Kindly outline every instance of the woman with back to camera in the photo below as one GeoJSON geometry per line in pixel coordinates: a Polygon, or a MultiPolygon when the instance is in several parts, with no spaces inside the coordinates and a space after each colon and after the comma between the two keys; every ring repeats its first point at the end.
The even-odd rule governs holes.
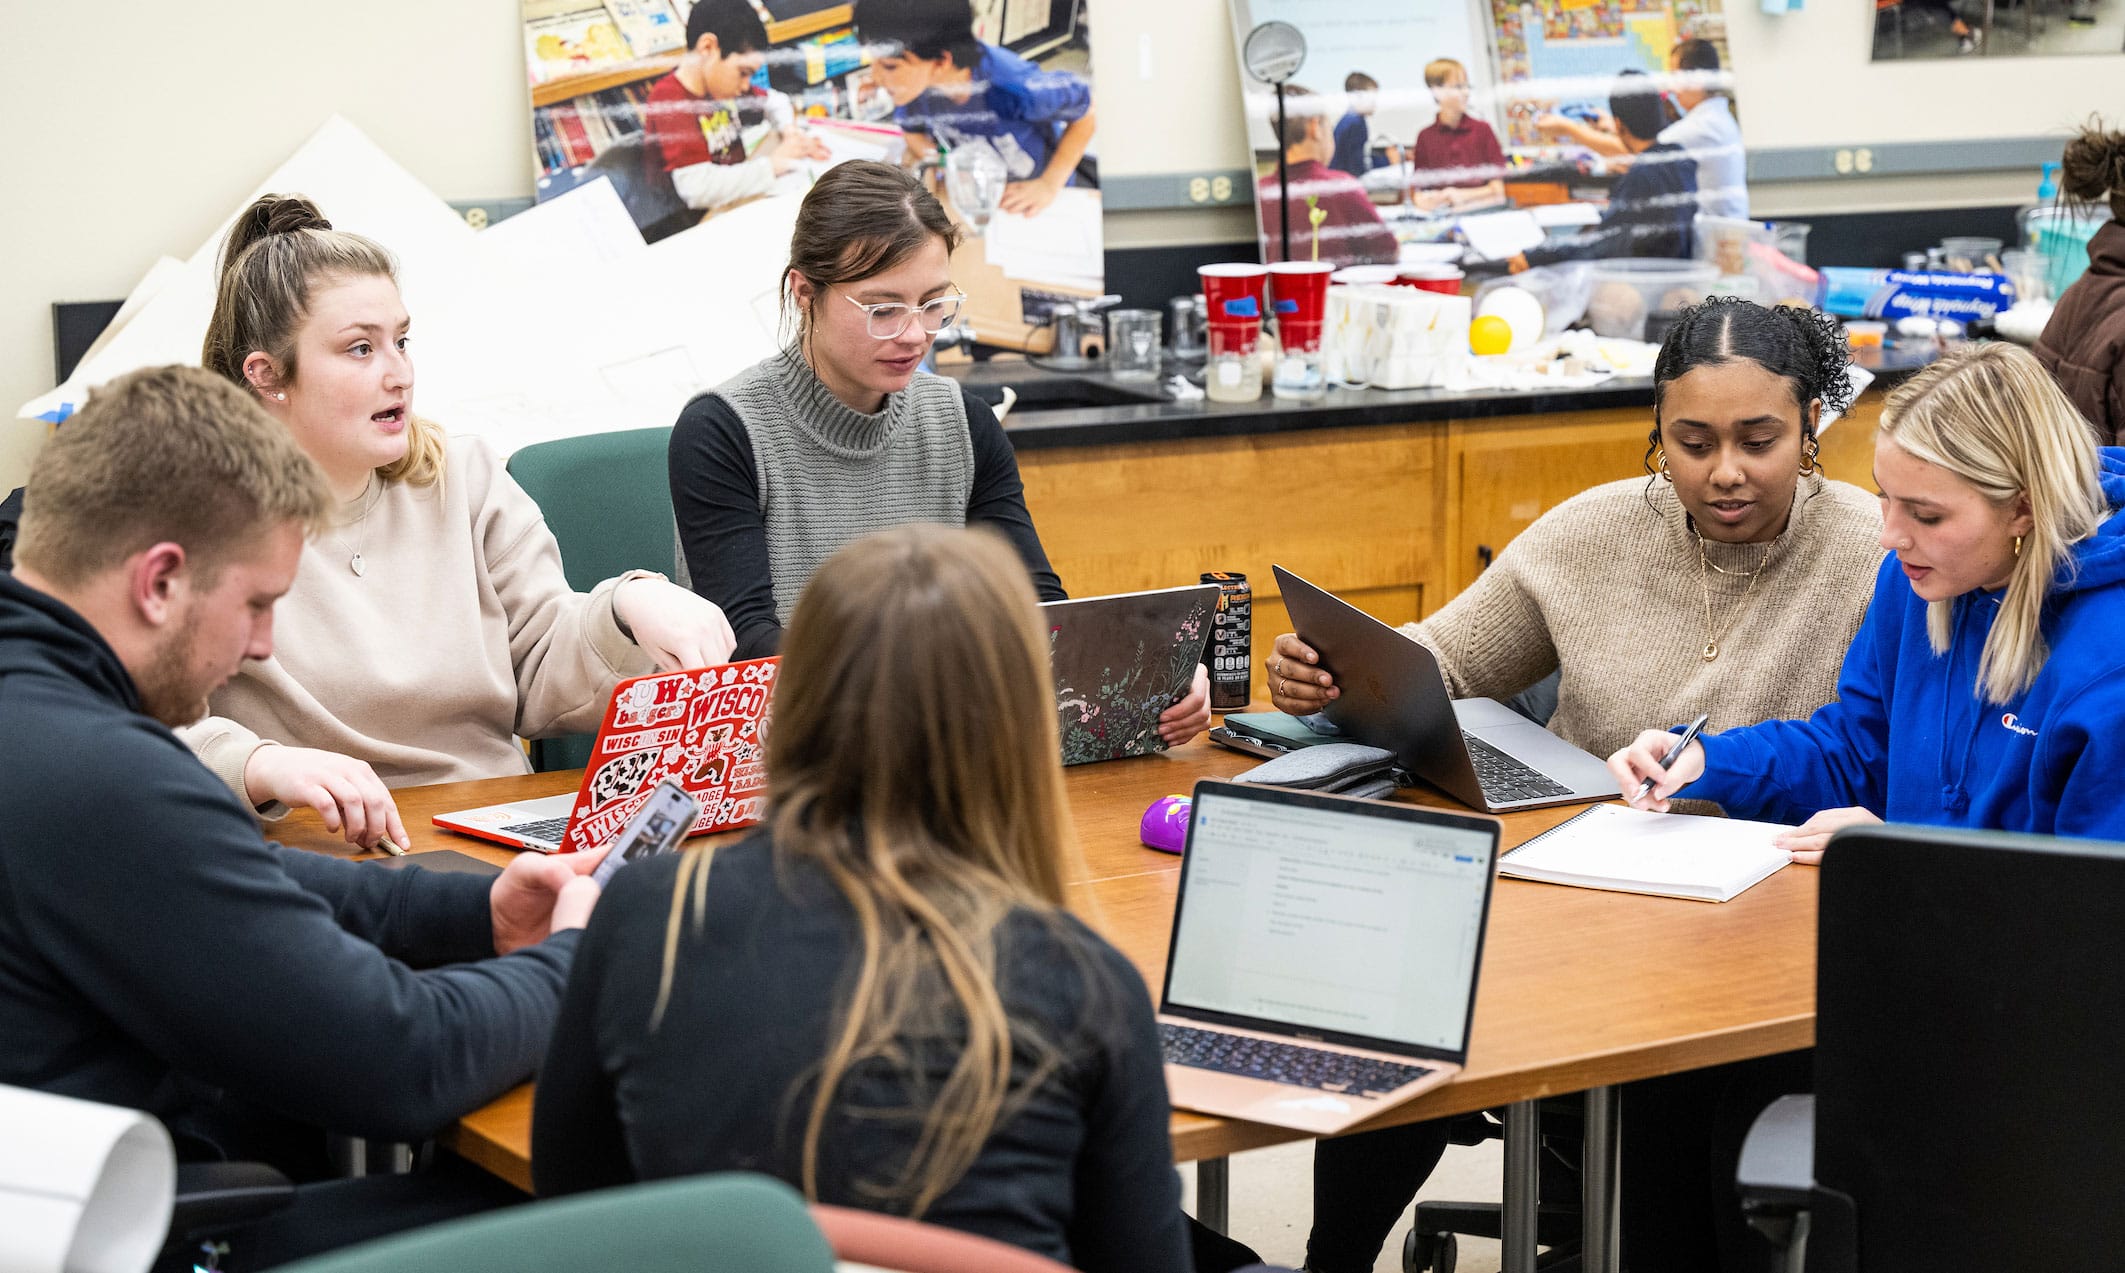
{"type": "MultiPolygon", "coordinates": [[[[1818,313],[1717,297],[1687,311],[1666,337],[1656,364],[1648,464],[1656,476],[1599,485],[1551,509],[1510,542],[1476,581],[1429,619],[1403,630],[1434,653],[1453,696],[1507,698],[1561,672],[1550,730],[1582,749],[1604,756],[1632,737],[1656,703],[1662,719],[1686,720],[1704,711],[1723,729],[1813,710],[1832,699],[1843,650],[1861,624],[1880,557],[1878,508],[1867,492],[1820,474],[1815,462],[1819,424],[1850,407],[1846,341],[1839,323],[1818,313]]],[[[1307,1262],[1314,1273],[1368,1269],[1397,1218],[1445,1151],[1448,1127],[1440,1121],[1321,1142],[1316,1147],[1315,1218],[1307,1262]]],[[[1693,1176],[1674,1191],[1627,1190],[1627,1234],[1641,1250],[1659,1232],[1709,1250],[1719,1199],[1693,1176]]],[[[1273,703],[1293,715],[1316,713],[1340,694],[1333,673],[1299,634],[1283,634],[1265,664],[1273,703]]],[[[1644,1179],[1647,1118],[1626,1117],[1626,1154],[1644,1179]]]]}
{"type": "Polygon", "coordinates": [[[770,807],[762,829],[731,847],[695,848],[627,868],[614,878],[580,949],[534,1105],[534,1164],[542,1196],[709,1171],[747,1169],[782,1177],[819,1202],[886,1211],[995,1238],[1089,1270],[1169,1272],[1190,1265],[1158,1035],[1147,990],[1131,964],[1066,910],[1067,882],[1079,873],[1062,786],[1046,637],[1022,560],[997,537],[919,523],[861,538],[821,564],[789,618],[767,757],[770,807]]]}
{"type": "Polygon", "coordinates": [[[648,571],[631,571],[579,595],[565,582],[557,544],[538,510],[483,439],[447,435],[414,412],[410,326],[390,254],[373,240],[333,228],[314,205],[299,196],[266,195],[239,215],[223,247],[219,288],[202,355],[203,365],[252,393],[323,470],[339,501],[330,530],[306,544],[295,585],[276,608],[275,657],[249,664],[210,700],[214,715],[184,731],[187,743],[248,805],[314,806],[351,844],[389,848],[409,843],[387,787],[526,773],[530,767],[516,740],[596,729],[614,684],[625,675],[719,663],[729,657],[734,639],[719,609],[648,571]]]}
{"type": "MultiPolygon", "coordinates": [[[[668,456],[681,547],[694,589],[729,613],[741,659],[775,653],[799,594],[814,570],[840,547],[868,533],[911,522],[988,526],[1009,539],[1044,602],[1065,597],[1029,515],[1011,444],[989,406],[951,381],[919,370],[936,334],[955,321],[964,297],[951,281],[951,256],[962,232],[917,178],[891,165],[856,160],[832,168],[805,194],[793,232],[782,297],[797,326],[788,347],[688,404],[674,428],[668,456]]],[[[1208,675],[1199,669],[1191,693],[1161,716],[1160,733],[1169,744],[1183,742],[1208,726],[1208,675]]]]}
{"type": "Polygon", "coordinates": [[[2125,428],[2125,130],[2106,130],[2099,120],[2092,122],[2067,144],[2063,155],[2061,188],[2075,200],[2091,204],[2106,201],[2115,216],[2098,228],[2088,244],[2089,268],[2060,298],[2033,352],[2077,408],[2095,427],[2101,444],[2116,444],[2125,428]]]}

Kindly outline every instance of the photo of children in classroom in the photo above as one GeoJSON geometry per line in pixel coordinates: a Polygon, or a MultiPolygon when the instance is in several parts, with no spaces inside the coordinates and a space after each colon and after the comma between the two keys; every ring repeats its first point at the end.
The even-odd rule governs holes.
{"type": "Polygon", "coordinates": [[[1318,0],[1233,0],[1235,43],[1261,22],[1287,21],[1300,30],[1308,44],[1305,61],[1284,89],[1281,123],[1274,89],[1242,75],[1247,124],[1253,155],[1263,261],[1316,260],[1337,265],[1393,265],[1403,256],[1402,245],[1436,238],[1450,227],[1446,215],[1499,203],[1506,161],[1487,115],[1488,59],[1471,5],[1412,6],[1385,0],[1330,5],[1318,0]]]}
{"type": "Polygon", "coordinates": [[[824,170],[849,158],[894,161],[919,172],[979,241],[974,251],[1008,278],[1097,293],[1101,284],[1100,210],[1087,30],[1075,0],[629,0],[523,0],[524,44],[532,97],[538,196],[542,201],[591,180],[609,180],[646,240],[655,241],[754,199],[801,195],[824,170]]]}

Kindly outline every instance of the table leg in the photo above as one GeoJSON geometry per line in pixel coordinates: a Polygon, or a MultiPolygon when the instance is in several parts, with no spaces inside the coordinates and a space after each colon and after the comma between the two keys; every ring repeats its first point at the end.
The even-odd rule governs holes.
{"type": "Polygon", "coordinates": [[[1229,1209],[1230,1163],[1229,1156],[1200,1159],[1196,1164],[1196,1217],[1199,1222],[1221,1234],[1229,1234],[1229,1209]]]}
{"type": "Polygon", "coordinates": [[[1591,1088],[1585,1094],[1585,1128],[1582,1176],[1582,1217],[1583,1223],[1582,1268],[1588,1273],[1617,1273],[1620,1268],[1620,1094],[1614,1086],[1591,1088]]]}
{"type": "Polygon", "coordinates": [[[1504,1114],[1504,1172],[1501,1214],[1501,1273],[1535,1273],[1537,1252],[1537,1214],[1540,1138],[1538,1101],[1523,1101],[1506,1106],[1504,1114]]]}

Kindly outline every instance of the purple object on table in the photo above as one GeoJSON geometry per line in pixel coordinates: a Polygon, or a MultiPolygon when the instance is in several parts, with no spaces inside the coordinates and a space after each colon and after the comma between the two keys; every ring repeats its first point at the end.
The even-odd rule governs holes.
{"type": "Polygon", "coordinates": [[[1177,854],[1184,852],[1190,819],[1191,799],[1184,795],[1170,795],[1153,802],[1145,811],[1140,824],[1140,839],[1145,846],[1159,851],[1177,854]]]}

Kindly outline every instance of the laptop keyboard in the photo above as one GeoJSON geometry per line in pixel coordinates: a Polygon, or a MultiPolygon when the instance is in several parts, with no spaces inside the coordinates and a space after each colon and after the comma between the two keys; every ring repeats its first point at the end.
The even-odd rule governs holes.
{"type": "Polygon", "coordinates": [[[1168,1063],[1305,1087],[1338,1091],[1346,1095],[1373,1096],[1388,1092],[1432,1073],[1430,1067],[1393,1063],[1289,1043],[1160,1023],[1163,1058],[1168,1063]]]}
{"type": "Polygon", "coordinates": [[[1571,789],[1517,760],[1464,730],[1463,736],[1469,756],[1486,799],[1493,805],[1570,795],[1571,789]]]}
{"type": "Polygon", "coordinates": [[[567,816],[562,816],[514,824],[501,828],[501,832],[527,839],[533,839],[556,843],[561,842],[566,832],[569,820],[567,816]]]}

